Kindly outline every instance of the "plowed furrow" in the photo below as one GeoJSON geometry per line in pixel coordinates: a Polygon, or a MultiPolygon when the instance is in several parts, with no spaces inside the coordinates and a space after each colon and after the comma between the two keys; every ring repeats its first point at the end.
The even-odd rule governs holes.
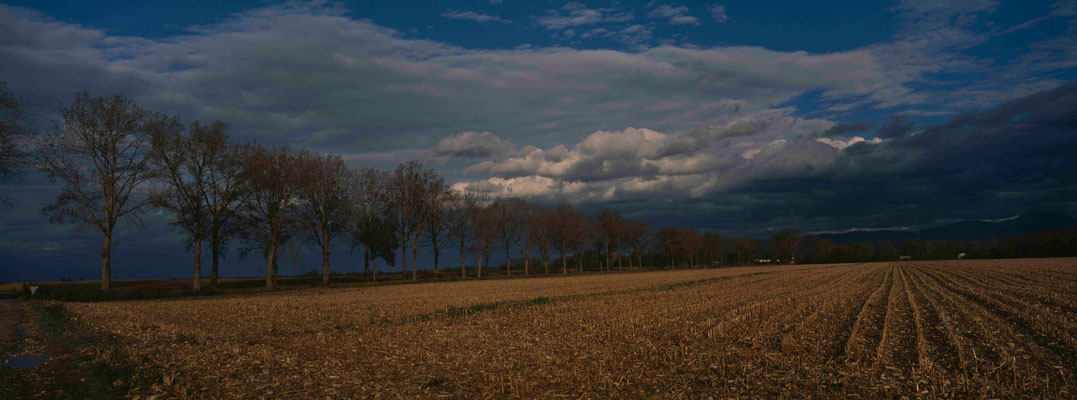
{"type": "Polygon", "coordinates": [[[872,295],[864,305],[858,315],[852,331],[846,343],[844,353],[847,362],[854,362],[858,363],[870,361],[873,357],[876,349],[881,339],[885,320],[887,304],[894,280],[894,266],[887,266],[885,279],[879,288],[872,295]]]}

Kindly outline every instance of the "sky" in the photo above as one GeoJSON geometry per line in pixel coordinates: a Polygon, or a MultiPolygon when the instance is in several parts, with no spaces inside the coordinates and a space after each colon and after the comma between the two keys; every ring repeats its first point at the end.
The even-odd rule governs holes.
{"type": "MultiPolygon", "coordinates": [[[[1077,1],[828,1],[824,2],[528,1],[501,0],[408,2],[385,0],[349,2],[193,1],[69,1],[0,3],[0,79],[37,111],[36,122],[47,132],[59,109],[83,88],[96,96],[124,92],[146,108],[201,121],[225,120],[236,139],[341,154],[350,165],[388,168],[415,158],[439,170],[456,189],[527,198],[548,204],[569,202],[586,211],[607,205],[653,226],[678,225],[763,238],[786,226],[809,232],[838,232],[856,229],[915,229],[964,220],[996,220],[1039,209],[1077,216],[1077,85],[1077,1]]],[[[38,211],[60,188],[32,173],[22,181],[3,185],[11,203],[0,209],[0,280],[95,276],[100,235],[52,224],[38,211]]],[[[117,277],[186,276],[189,259],[180,235],[163,224],[166,216],[153,212],[141,226],[126,226],[117,239],[113,270],[117,277]]],[[[237,260],[233,251],[225,274],[258,275],[257,260],[237,260]]],[[[343,244],[337,254],[342,271],[353,270],[356,263],[343,244]]]]}

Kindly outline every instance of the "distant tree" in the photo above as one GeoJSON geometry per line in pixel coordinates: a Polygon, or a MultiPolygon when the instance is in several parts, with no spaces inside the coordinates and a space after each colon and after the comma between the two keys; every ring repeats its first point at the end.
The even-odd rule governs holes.
{"type": "Polygon", "coordinates": [[[600,242],[604,248],[605,266],[606,271],[611,269],[611,261],[610,250],[611,244],[615,245],[619,237],[618,235],[622,225],[622,219],[618,210],[607,207],[601,207],[596,214],[596,223],[594,231],[598,236],[600,242]]]}
{"type": "Polygon", "coordinates": [[[573,236],[574,224],[578,221],[580,216],[572,206],[567,204],[562,204],[555,207],[552,213],[554,218],[551,221],[550,233],[552,237],[556,238],[558,251],[562,262],[562,273],[567,275],[567,259],[569,255],[569,251],[573,248],[574,240],[573,236]]]}
{"type": "Polygon", "coordinates": [[[351,233],[353,246],[363,246],[364,274],[372,272],[371,279],[376,281],[377,267],[375,261],[379,256],[392,266],[395,262],[395,253],[400,241],[397,233],[395,203],[395,192],[392,186],[392,175],[388,172],[367,168],[363,168],[353,175],[351,183],[352,201],[352,228],[351,233]]]}
{"type": "Polygon", "coordinates": [[[112,234],[120,221],[128,219],[138,222],[140,214],[149,203],[143,185],[154,177],[150,162],[153,136],[176,126],[175,119],[145,110],[123,95],[117,95],[109,98],[91,97],[86,91],[76,94],[73,104],[61,110],[61,121],[55,134],[42,137],[38,147],[39,167],[54,181],[63,182],[64,187],[54,202],[44,207],[42,212],[50,217],[51,222],[77,222],[79,230],[93,226],[103,234],[103,244],[101,252],[102,290],[109,290],[111,280],[110,258],[112,245],[112,234]]]}
{"type": "Polygon", "coordinates": [[[472,216],[483,199],[474,193],[468,192],[453,192],[452,197],[454,201],[454,206],[447,215],[446,224],[448,237],[455,241],[458,245],[460,257],[461,279],[467,276],[467,264],[465,254],[468,247],[475,239],[476,233],[476,228],[473,222],[474,218],[472,216]]]}
{"type": "Polygon", "coordinates": [[[151,192],[151,202],[156,206],[169,211],[172,215],[171,223],[186,233],[193,252],[193,291],[201,290],[201,276],[202,242],[207,239],[210,227],[210,204],[206,201],[213,168],[214,151],[219,148],[217,142],[224,123],[216,123],[209,126],[194,122],[189,125],[186,132],[182,131],[178,121],[172,120],[175,126],[157,131],[152,139],[153,147],[153,163],[162,184],[151,192]]]}
{"type": "Polygon", "coordinates": [[[488,267],[491,250],[497,245],[500,228],[498,222],[498,209],[493,201],[477,203],[470,215],[476,231],[476,235],[474,240],[477,259],[477,277],[481,279],[484,263],[484,259],[488,267]]]}
{"type": "Polygon", "coordinates": [[[433,265],[435,276],[437,278],[439,271],[439,265],[441,249],[445,247],[449,238],[450,219],[457,200],[455,193],[442,183],[442,187],[438,190],[433,191],[430,195],[430,208],[427,220],[427,227],[426,232],[427,244],[431,249],[434,256],[433,265]]]}
{"type": "Polygon", "coordinates": [[[536,205],[532,210],[530,217],[528,236],[538,251],[543,263],[544,274],[549,274],[549,261],[551,253],[551,249],[557,239],[556,232],[558,214],[556,210],[536,205]]]}
{"type": "MultiPolygon", "coordinates": [[[[28,112],[24,106],[24,102],[17,98],[8,90],[5,82],[0,82],[0,183],[9,182],[21,176],[30,165],[32,153],[27,151],[30,147],[29,139],[36,133],[28,124],[28,112]]],[[[0,201],[5,200],[5,193],[0,193],[0,201]]]]}
{"type": "Polygon", "coordinates": [[[666,227],[658,230],[656,234],[657,239],[656,244],[661,253],[664,253],[670,260],[669,266],[671,269],[675,268],[674,253],[675,255],[676,249],[675,240],[677,235],[678,229],[673,227],[666,227]]]}
{"type": "Polygon", "coordinates": [[[296,171],[296,157],[286,147],[269,147],[258,146],[248,155],[242,176],[246,179],[250,193],[242,209],[243,236],[256,248],[261,250],[266,263],[266,288],[272,289],[276,288],[279,256],[284,246],[294,238],[297,228],[297,219],[296,200],[301,188],[296,171]]]}
{"type": "Polygon", "coordinates": [[[324,155],[301,151],[295,155],[295,169],[297,188],[298,210],[298,220],[303,227],[309,239],[317,244],[322,254],[322,285],[328,285],[330,272],[330,257],[335,239],[348,231],[350,219],[352,194],[348,185],[350,171],[341,157],[336,155],[324,155]]]}
{"type": "Polygon", "coordinates": [[[788,263],[795,262],[795,257],[798,253],[803,234],[798,230],[791,228],[785,228],[775,234],[770,238],[770,242],[772,251],[772,255],[775,260],[782,263],[788,263]]]}
{"type": "Polygon", "coordinates": [[[427,228],[435,202],[444,187],[444,180],[435,170],[426,168],[416,161],[410,161],[399,166],[394,172],[393,178],[394,200],[396,207],[397,227],[399,231],[404,256],[403,258],[406,269],[407,263],[406,247],[410,247],[412,252],[412,260],[411,264],[412,280],[417,280],[416,258],[420,239],[427,228]]]}
{"type": "Polygon", "coordinates": [[[499,198],[494,201],[493,208],[495,215],[494,222],[497,228],[497,237],[499,243],[505,251],[506,259],[506,274],[511,276],[512,272],[511,256],[510,251],[513,245],[521,240],[523,227],[523,210],[527,207],[523,200],[516,198],[499,198]]]}
{"type": "Polygon", "coordinates": [[[211,284],[217,286],[219,277],[219,260],[226,253],[228,242],[241,233],[242,226],[239,222],[238,212],[251,192],[247,186],[247,180],[242,177],[247,158],[254,147],[250,143],[236,144],[231,142],[226,132],[227,125],[216,123],[206,132],[204,146],[210,160],[208,178],[205,183],[205,200],[209,209],[207,239],[210,245],[211,257],[211,284]]]}
{"type": "Polygon", "coordinates": [[[532,225],[535,211],[538,206],[526,201],[519,201],[520,206],[516,211],[518,215],[517,220],[519,225],[518,230],[519,232],[517,249],[524,262],[524,270],[525,276],[530,274],[530,253],[533,242],[533,229],[532,225]]]}
{"type": "Polygon", "coordinates": [[[570,243],[573,249],[577,259],[577,268],[579,272],[583,272],[583,258],[584,250],[595,229],[595,225],[593,221],[583,215],[575,212],[569,223],[567,233],[570,239],[570,243]]]}
{"type": "MultiPolygon", "coordinates": [[[[635,221],[628,221],[625,237],[626,244],[629,248],[631,253],[637,258],[637,268],[642,268],[643,264],[642,257],[651,244],[650,229],[646,223],[635,221]]],[[[631,257],[629,267],[631,268],[631,257]]]]}
{"type": "Polygon", "coordinates": [[[673,240],[673,250],[684,259],[687,267],[692,267],[697,266],[697,258],[704,245],[702,234],[697,230],[690,228],[676,228],[673,240]]]}

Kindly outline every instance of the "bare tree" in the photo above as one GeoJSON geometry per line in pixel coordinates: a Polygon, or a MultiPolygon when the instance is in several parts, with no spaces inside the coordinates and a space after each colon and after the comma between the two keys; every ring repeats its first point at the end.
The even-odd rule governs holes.
{"type": "Polygon", "coordinates": [[[675,255],[675,240],[677,233],[677,228],[669,227],[659,229],[656,233],[656,237],[657,239],[656,244],[661,252],[666,254],[669,258],[670,262],[669,267],[671,269],[675,268],[674,253],[675,255]]]}
{"type": "Polygon", "coordinates": [[[551,222],[551,235],[557,242],[557,247],[562,263],[562,273],[567,275],[567,259],[573,243],[573,225],[578,218],[578,214],[572,206],[567,204],[562,204],[555,207],[553,211],[554,218],[551,222]]]}
{"type": "Polygon", "coordinates": [[[392,177],[390,173],[369,168],[363,168],[352,177],[352,237],[353,245],[363,246],[364,262],[364,273],[372,271],[371,279],[376,281],[377,267],[375,261],[380,256],[390,265],[395,264],[395,252],[399,245],[395,214],[394,191],[391,185],[392,177]]]}
{"type": "Polygon", "coordinates": [[[42,137],[38,150],[40,168],[54,181],[62,181],[64,187],[54,202],[44,207],[42,212],[49,216],[51,222],[77,222],[79,230],[93,226],[103,234],[103,244],[101,252],[102,290],[109,290],[111,278],[110,260],[113,232],[120,220],[131,219],[138,222],[140,214],[148,203],[144,183],[153,178],[153,171],[149,163],[153,135],[179,126],[175,119],[145,110],[123,95],[92,98],[86,91],[76,94],[73,104],[61,110],[61,120],[55,134],[42,137]]]}
{"type": "Polygon", "coordinates": [[[210,160],[208,177],[205,183],[205,200],[209,210],[207,239],[210,245],[211,257],[211,284],[217,286],[219,277],[219,260],[227,249],[226,245],[233,238],[241,233],[242,226],[239,222],[238,211],[252,191],[246,186],[247,180],[242,177],[247,158],[254,147],[250,144],[239,144],[231,143],[226,132],[227,126],[216,122],[207,133],[204,144],[210,160]]]}
{"type": "Polygon", "coordinates": [[[477,259],[477,277],[481,279],[483,270],[484,260],[488,267],[491,249],[498,243],[499,228],[497,208],[493,202],[487,201],[477,203],[470,214],[476,233],[474,242],[477,259]]]}
{"type": "Polygon", "coordinates": [[[615,209],[607,207],[601,207],[596,214],[596,222],[595,231],[600,241],[604,245],[605,259],[605,266],[606,270],[611,270],[610,251],[611,243],[615,245],[618,238],[618,232],[620,229],[622,219],[620,213],[615,209]]]}
{"type": "MultiPolygon", "coordinates": [[[[29,139],[36,133],[28,125],[28,113],[24,106],[24,102],[17,98],[8,91],[5,82],[0,82],[0,183],[7,182],[19,178],[30,164],[32,153],[26,150],[30,148],[29,139]]],[[[0,200],[6,199],[4,194],[0,192],[0,200]]]]}
{"type": "Polygon", "coordinates": [[[569,222],[569,226],[567,232],[570,240],[570,244],[574,250],[577,260],[579,273],[583,271],[583,257],[584,249],[587,245],[594,231],[594,223],[588,218],[579,213],[575,213],[569,222]]]}
{"type": "Polygon", "coordinates": [[[248,182],[250,193],[242,209],[244,237],[256,248],[260,249],[266,262],[266,288],[272,289],[276,288],[277,266],[280,250],[294,237],[296,220],[295,199],[299,192],[300,186],[295,173],[295,156],[285,147],[268,148],[263,146],[257,146],[247,158],[243,176],[248,182]]]}
{"type": "Polygon", "coordinates": [[[790,263],[795,262],[795,258],[798,253],[800,244],[802,240],[803,235],[799,230],[792,228],[784,228],[770,238],[771,247],[775,260],[781,263],[790,263]]]}
{"type": "Polygon", "coordinates": [[[452,194],[456,204],[449,212],[447,220],[447,229],[448,237],[457,242],[460,253],[460,257],[461,279],[467,276],[466,268],[467,264],[465,256],[466,250],[471,242],[475,240],[476,232],[473,215],[480,204],[484,200],[475,194],[469,192],[461,193],[456,193],[452,194]]]}
{"type": "Polygon", "coordinates": [[[673,239],[673,251],[685,259],[686,267],[693,267],[697,265],[697,257],[702,249],[704,243],[702,234],[697,230],[689,228],[676,228],[673,239]]]}
{"type": "Polygon", "coordinates": [[[301,151],[295,157],[295,169],[298,188],[299,208],[299,221],[304,227],[310,240],[318,244],[322,254],[322,285],[329,285],[330,257],[333,247],[333,243],[337,236],[347,231],[350,224],[351,198],[347,183],[349,171],[342,158],[336,155],[322,155],[301,151]]]}
{"type": "Polygon", "coordinates": [[[516,211],[518,224],[518,251],[523,259],[525,276],[529,275],[530,271],[529,267],[530,263],[530,253],[533,240],[532,233],[532,224],[535,210],[538,206],[525,201],[521,200],[518,202],[519,206],[516,211]]]}
{"type": "Polygon", "coordinates": [[[642,256],[650,246],[650,228],[646,223],[635,221],[628,221],[625,237],[626,244],[630,250],[630,263],[629,267],[631,268],[631,255],[635,255],[637,259],[637,268],[643,268],[642,256]]]}
{"type": "Polygon", "coordinates": [[[173,217],[171,223],[186,233],[193,251],[193,291],[201,290],[201,276],[202,242],[207,238],[209,231],[210,209],[206,199],[213,166],[214,153],[219,147],[217,142],[225,125],[219,122],[207,126],[193,121],[185,132],[179,132],[179,129],[167,129],[157,132],[153,138],[153,163],[163,184],[152,191],[151,201],[154,205],[170,211],[173,217]]]}
{"type": "MultiPolygon", "coordinates": [[[[544,274],[549,274],[549,260],[554,242],[558,240],[556,235],[558,222],[558,214],[556,210],[537,206],[531,210],[528,236],[538,251],[543,262],[544,274]]],[[[563,274],[565,269],[563,265],[563,274]]]]}
{"type": "Polygon", "coordinates": [[[506,259],[506,274],[511,276],[512,272],[511,256],[510,252],[511,248],[521,238],[522,220],[522,214],[521,210],[525,207],[523,200],[515,198],[497,198],[493,205],[493,210],[495,214],[494,222],[496,225],[498,242],[505,251],[506,259]]]}
{"type": "Polygon", "coordinates": [[[449,239],[450,218],[457,200],[455,193],[442,183],[442,187],[438,190],[430,194],[430,201],[426,233],[427,243],[430,247],[433,253],[434,258],[433,266],[436,280],[439,274],[439,263],[441,250],[449,239]]]}
{"type": "MultiPolygon", "coordinates": [[[[402,250],[406,252],[407,247],[411,247],[412,259],[411,266],[412,280],[417,280],[416,258],[420,239],[427,228],[434,201],[437,196],[444,188],[444,180],[435,170],[425,168],[418,161],[411,161],[400,165],[394,172],[393,185],[395,193],[396,209],[398,228],[402,242],[402,250]]],[[[407,268],[407,256],[405,252],[403,260],[407,268]]]]}

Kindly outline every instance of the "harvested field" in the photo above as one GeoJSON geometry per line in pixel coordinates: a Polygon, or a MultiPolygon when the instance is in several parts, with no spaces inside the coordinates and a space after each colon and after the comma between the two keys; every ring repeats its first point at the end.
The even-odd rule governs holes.
{"type": "Polygon", "coordinates": [[[183,300],[66,304],[83,322],[119,337],[129,360],[156,380],[132,389],[133,396],[254,398],[475,397],[559,398],[658,397],[690,398],[723,397],[927,397],[1074,398],[1077,394],[1077,259],[1027,259],[1019,260],[890,263],[738,268],[439,283],[305,291],[183,300]]]}

